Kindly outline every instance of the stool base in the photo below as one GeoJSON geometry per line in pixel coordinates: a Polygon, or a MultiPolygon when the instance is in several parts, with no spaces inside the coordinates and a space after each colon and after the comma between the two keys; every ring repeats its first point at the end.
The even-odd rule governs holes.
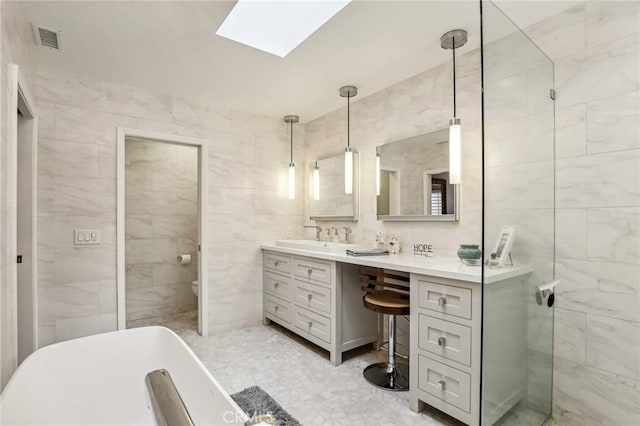
{"type": "Polygon", "coordinates": [[[387,373],[387,363],[377,363],[368,366],[364,369],[363,374],[364,378],[371,384],[379,388],[392,391],[409,391],[409,385],[408,380],[409,374],[409,369],[407,365],[401,364],[396,364],[396,368],[393,374],[387,373]]]}

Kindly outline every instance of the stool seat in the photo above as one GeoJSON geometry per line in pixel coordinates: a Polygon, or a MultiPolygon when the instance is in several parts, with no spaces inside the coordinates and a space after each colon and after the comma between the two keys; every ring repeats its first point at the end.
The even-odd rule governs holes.
{"type": "MultiPolygon", "coordinates": [[[[379,313],[390,315],[408,315],[410,312],[410,306],[408,300],[395,297],[380,292],[379,294],[366,294],[363,298],[363,303],[366,308],[379,313]]],[[[388,293],[394,293],[393,291],[388,293]]]]}

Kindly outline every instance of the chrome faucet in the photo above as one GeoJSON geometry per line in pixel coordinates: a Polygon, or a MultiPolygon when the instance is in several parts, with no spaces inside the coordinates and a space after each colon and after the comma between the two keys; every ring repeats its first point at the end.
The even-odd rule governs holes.
{"type": "Polygon", "coordinates": [[[320,235],[322,231],[322,229],[320,226],[310,225],[306,225],[302,227],[305,228],[315,228],[316,232],[316,241],[320,241],[321,240],[320,235]]]}
{"type": "Polygon", "coordinates": [[[350,227],[344,227],[345,235],[345,243],[349,243],[349,234],[353,233],[350,227]]]}

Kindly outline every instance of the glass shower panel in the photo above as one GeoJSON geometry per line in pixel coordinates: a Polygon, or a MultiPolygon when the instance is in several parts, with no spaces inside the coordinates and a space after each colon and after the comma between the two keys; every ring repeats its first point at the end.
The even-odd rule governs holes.
{"type": "Polygon", "coordinates": [[[482,424],[541,425],[551,413],[553,336],[553,308],[549,306],[549,295],[539,290],[554,281],[554,140],[553,63],[517,26],[490,1],[482,0],[484,119],[483,145],[484,149],[484,200],[484,261],[489,260],[505,227],[514,227],[513,244],[502,271],[512,268],[510,264],[530,266],[526,269],[507,279],[495,279],[495,267],[483,264],[483,351],[482,424]]]}

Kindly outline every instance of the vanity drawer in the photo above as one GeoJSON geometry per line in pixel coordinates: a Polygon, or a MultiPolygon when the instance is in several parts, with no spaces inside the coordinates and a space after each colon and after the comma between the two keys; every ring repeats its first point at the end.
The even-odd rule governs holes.
{"type": "Polygon", "coordinates": [[[293,266],[294,274],[307,279],[329,284],[331,283],[331,263],[303,258],[293,258],[293,266]]]}
{"type": "Polygon", "coordinates": [[[419,282],[419,306],[429,310],[468,319],[472,318],[471,303],[471,289],[460,287],[439,284],[421,280],[419,282]]]}
{"type": "Polygon", "coordinates": [[[331,289],[326,287],[321,286],[314,284],[303,282],[296,280],[294,282],[294,303],[312,310],[322,312],[327,314],[331,314],[331,289]]]}
{"type": "Polygon", "coordinates": [[[330,319],[295,305],[293,308],[294,322],[295,327],[316,337],[328,343],[331,343],[331,323],[330,319]]]}
{"type": "Polygon", "coordinates": [[[264,290],[272,294],[283,298],[289,300],[291,295],[291,278],[276,274],[268,271],[264,271],[264,290]]]}
{"type": "Polygon", "coordinates": [[[461,371],[443,364],[421,355],[419,355],[418,376],[418,386],[421,390],[470,414],[470,375],[461,371]]]}
{"type": "Polygon", "coordinates": [[[264,267],[276,271],[283,273],[289,274],[291,273],[292,263],[291,257],[269,253],[268,252],[264,254],[263,261],[264,267]]]}
{"type": "Polygon", "coordinates": [[[441,356],[468,366],[471,366],[471,328],[461,325],[420,314],[419,319],[418,340],[419,348],[441,356]]]}
{"type": "Polygon", "coordinates": [[[279,298],[265,293],[264,296],[264,308],[266,312],[288,323],[291,323],[291,304],[288,302],[279,298]]]}

